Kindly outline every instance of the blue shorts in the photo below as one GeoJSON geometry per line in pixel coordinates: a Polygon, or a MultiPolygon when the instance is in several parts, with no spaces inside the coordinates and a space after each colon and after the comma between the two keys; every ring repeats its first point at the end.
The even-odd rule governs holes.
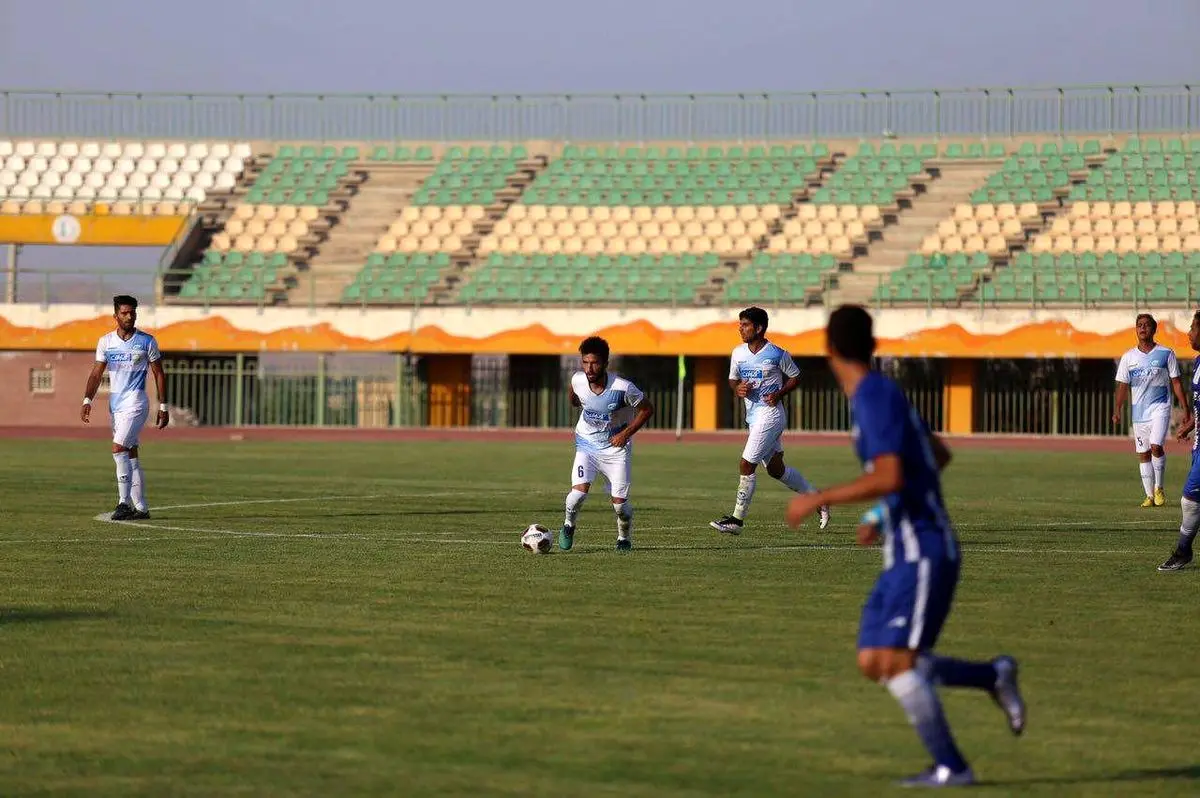
{"type": "Polygon", "coordinates": [[[1200,452],[1193,450],[1190,470],[1186,479],[1183,491],[1183,496],[1193,501],[1200,502],[1200,456],[1200,452]]]}
{"type": "Polygon", "coordinates": [[[899,562],[881,573],[862,610],[857,648],[895,648],[921,651],[932,649],[949,614],[959,576],[960,562],[956,559],[922,559],[915,563],[899,562]]]}

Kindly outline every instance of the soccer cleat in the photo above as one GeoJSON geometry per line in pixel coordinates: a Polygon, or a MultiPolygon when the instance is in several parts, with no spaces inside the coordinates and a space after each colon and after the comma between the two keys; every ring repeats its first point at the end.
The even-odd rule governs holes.
{"type": "Polygon", "coordinates": [[[132,514],[128,520],[148,520],[152,517],[147,509],[142,509],[140,510],[135,508],[132,514]]]}
{"type": "Polygon", "coordinates": [[[831,512],[828,505],[822,505],[819,509],[819,529],[823,530],[827,528],[831,519],[831,512]]]}
{"type": "Polygon", "coordinates": [[[1146,496],[1144,500],[1139,507],[1144,508],[1149,508],[1154,506],[1154,499],[1150,496],[1146,496]]]}
{"type": "Polygon", "coordinates": [[[1163,506],[1165,503],[1165,496],[1161,487],[1155,489],[1153,497],[1153,504],[1156,506],[1163,506]]]}
{"type": "Polygon", "coordinates": [[[616,542],[616,551],[631,551],[632,547],[631,539],[618,539],[616,542]]]}
{"type": "Polygon", "coordinates": [[[558,539],[558,544],[560,549],[565,551],[571,549],[573,545],[573,539],[575,531],[574,526],[564,524],[559,532],[558,539]]]}
{"type": "Polygon", "coordinates": [[[1163,572],[1180,570],[1192,562],[1193,558],[1193,553],[1190,548],[1187,550],[1182,550],[1176,549],[1168,559],[1157,567],[1157,570],[1163,572]]]}
{"type": "Polygon", "coordinates": [[[710,527],[724,534],[739,535],[743,527],[743,521],[732,516],[726,516],[719,520],[710,522],[710,527]]]}
{"type": "Polygon", "coordinates": [[[995,703],[1003,710],[1007,718],[1011,732],[1018,736],[1022,733],[1026,723],[1025,704],[1019,690],[1017,681],[1018,667],[1017,661],[1009,656],[999,656],[992,662],[997,674],[996,684],[990,694],[995,703]]]}
{"type": "Polygon", "coordinates": [[[123,502],[117,505],[111,516],[111,521],[124,521],[133,519],[135,511],[131,506],[123,502]]]}
{"type": "Polygon", "coordinates": [[[929,788],[960,786],[967,786],[975,783],[974,775],[969,768],[956,773],[946,766],[942,765],[936,765],[914,776],[900,782],[900,786],[907,787],[931,787],[929,788]]]}

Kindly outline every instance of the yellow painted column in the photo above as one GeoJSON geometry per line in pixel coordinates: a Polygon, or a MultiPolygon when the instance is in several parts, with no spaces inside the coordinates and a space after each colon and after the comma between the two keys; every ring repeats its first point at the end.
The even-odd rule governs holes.
{"type": "Polygon", "coordinates": [[[976,378],[978,373],[978,361],[971,359],[955,358],[944,361],[944,420],[945,432],[953,434],[969,434],[973,432],[974,391],[976,378]]]}
{"type": "Polygon", "coordinates": [[[430,355],[425,358],[427,362],[427,377],[429,396],[429,425],[435,427],[469,426],[470,420],[471,396],[471,355],[430,355]]]}
{"type": "Polygon", "coordinates": [[[711,431],[718,429],[718,411],[720,391],[726,382],[723,372],[726,365],[722,359],[713,357],[696,357],[694,361],[693,392],[693,405],[694,431],[711,431]]]}

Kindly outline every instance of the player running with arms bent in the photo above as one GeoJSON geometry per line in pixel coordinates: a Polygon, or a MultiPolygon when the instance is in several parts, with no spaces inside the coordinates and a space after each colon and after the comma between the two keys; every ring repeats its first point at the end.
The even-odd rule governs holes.
{"type": "MultiPolygon", "coordinates": [[[[1185,483],[1181,500],[1181,524],[1179,537],[1172,555],[1158,567],[1158,571],[1178,571],[1193,561],[1193,543],[1200,528],[1200,435],[1196,435],[1193,440],[1191,467],[1185,483]]],[[[1178,432],[1178,440],[1184,440],[1193,431],[1200,416],[1200,355],[1193,361],[1192,380],[1192,413],[1178,432]]],[[[1188,335],[1190,344],[1193,350],[1200,354],[1200,310],[1194,314],[1188,335]]]]}
{"type": "MultiPolygon", "coordinates": [[[[768,474],[796,493],[811,492],[815,489],[797,469],[784,465],[782,436],[787,426],[787,412],[781,401],[799,385],[799,369],[786,351],[765,338],[769,318],[765,310],[750,306],[739,314],[739,334],[743,343],[732,352],[729,376],[730,387],[745,404],[748,436],[739,464],[739,481],[733,513],[710,523],[710,527],[725,534],[740,535],[756,486],[757,465],[765,465],[768,474]]],[[[829,508],[820,507],[819,525],[822,530],[829,524],[829,508]]]]}
{"type": "Polygon", "coordinates": [[[883,569],[863,608],[858,639],[858,668],[867,679],[884,684],[902,707],[933,760],[932,767],[905,782],[909,786],[954,786],[974,783],[973,773],[954,740],[933,685],[968,687],[988,692],[1004,712],[1012,733],[1020,735],[1025,725],[1025,708],[1017,686],[1017,662],[1005,655],[988,662],[969,662],[937,656],[932,651],[950,611],[959,576],[961,551],[943,503],[939,472],[950,461],[950,453],[910,405],[897,384],[869,367],[875,348],[872,319],[861,306],[840,306],[830,317],[826,331],[829,363],[852,408],[854,448],[865,473],[854,481],[791,500],[787,515],[789,526],[796,527],[822,504],[835,505],[882,498],[879,509],[880,524],[860,524],[857,534],[860,545],[877,543],[882,530],[883,569]]]}
{"type": "Polygon", "coordinates": [[[115,463],[118,488],[118,503],[112,515],[114,521],[141,520],[150,518],[144,494],[144,481],[139,454],[139,436],[149,416],[149,403],[145,388],[147,372],[152,372],[160,404],[156,419],[157,429],[164,429],[169,423],[165,394],[165,381],[158,344],[154,336],[136,328],[137,301],[133,296],[117,295],[113,300],[116,329],[100,338],[97,345],[94,365],[88,377],[80,417],[84,424],[90,423],[91,403],[99,388],[105,368],[110,372],[110,389],[109,404],[112,432],[112,455],[115,463]]]}
{"type": "Polygon", "coordinates": [[[582,371],[574,373],[570,383],[571,405],[582,410],[575,429],[576,453],[572,468],[572,487],[566,498],[565,518],[558,540],[561,550],[570,550],[573,545],[577,515],[597,474],[603,474],[608,481],[617,524],[617,551],[629,551],[632,547],[633,510],[628,500],[633,436],[653,415],[654,407],[640,389],[629,380],[608,372],[609,345],[603,338],[593,336],[584,340],[579,347],[582,371]]]}

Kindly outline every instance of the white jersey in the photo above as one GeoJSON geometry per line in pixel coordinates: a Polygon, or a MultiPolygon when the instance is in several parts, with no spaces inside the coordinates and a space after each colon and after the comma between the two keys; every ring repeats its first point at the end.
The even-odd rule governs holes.
{"type": "Polygon", "coordinates": [[[576,372],[571,379],[571,389],[580,402],[582,412],[576,425],[575,434],[577,450],[596,452],[612,448],[608,439],[628,426],[634,415],[634,409],[643,401],[644,393],[629,380],[608,372],[606,387],[600,394],[594,394],[584,372],[576,372]]]}
{"type": "Polygon", "coordinates": [[[740,345],[732,352],[729,376],[729,380],[741,380],[749,383],[749,392],[744,400],[747,424],[786,418],[786,411],[782,403],[772,406],[766,404],[762,398],[765,394],[777,392],[782,388],[785,379],[799,375],[799,370],[788,352],[768,341],[757,353],[751,352],[747,344],[740,345]]]}
{"type": "Polygon", "coordinates": [[[1132,397],[1132,423],[1142,423],[1163,416],[1169,416],[1171,407],[1170,380],[1180,376],[1179,364],[1173,351],[1161,345],[1156,345],[1150,352],[1143,352],[1136,347],[1130,349],[1121,358],[1117,367],[1116,380],[1130,385],[1132,397]]]}
{"type": "Polygon", "coordinates": [[[115,330],[99,338],[95,357],[97,362],[104,362],[110,374],[110,391],[109,402],[110,412],[114,414],[148,409],[149,403],[146,393],[146,381],[150,363],[160,360],[161,356],[156,340],[152,335],[136,329],[128,340],[123,340],[115,330]]]}

